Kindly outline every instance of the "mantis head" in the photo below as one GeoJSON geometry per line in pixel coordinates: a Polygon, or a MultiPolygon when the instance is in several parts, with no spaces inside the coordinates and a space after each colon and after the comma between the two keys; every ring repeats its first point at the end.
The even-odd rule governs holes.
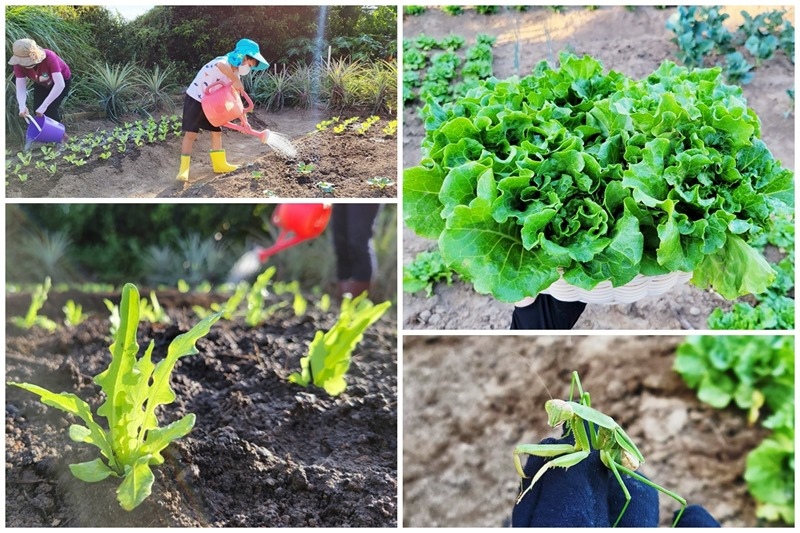
{"type": "Polygon", "coordinates": [[[575,414],[570,403],[559,399],[550,399],[545,404],[545,409],[548,414],[548,423],[551,427],[555,427],[568,420],[575,414]]]}

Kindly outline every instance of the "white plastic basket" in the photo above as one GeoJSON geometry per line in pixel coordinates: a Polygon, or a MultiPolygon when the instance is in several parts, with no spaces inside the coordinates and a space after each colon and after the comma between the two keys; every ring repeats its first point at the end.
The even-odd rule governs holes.
{"type": "Polygon", "coordinates": [[[637,275],[631,282],[619,287],[613,287],[610,281],[604,281],[600,283],[592,290],[585,290],[569,284],[561,278],[541,292],[548,294],[561,301],[579,301],[594,304],[620,304],[631,303],[649,296],[659,296],[669,291],[677,285],[685,283],[693,277],[691,272],[676,271],[671,273],[654,276],[637,275]]]}

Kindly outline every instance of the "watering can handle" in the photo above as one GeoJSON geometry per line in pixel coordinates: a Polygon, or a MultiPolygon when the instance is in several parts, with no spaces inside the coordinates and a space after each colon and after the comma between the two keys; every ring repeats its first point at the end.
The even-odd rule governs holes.
{"type": "Polygon", "coordinates": [[[38,125],[37,121],[28,115],[25,115],[25,120],[36,127],[41,134],[42,128],[38,125]]]}
{"type": "MultiPolygon", "coordinates": [[[[219,86],[224,87],[232,87],[232,83],[219,80],[206,87],[204,91],[207,94],[212,92],[212,88],[219,86]]],[[[246,92],[243,91],[239,94],[243,95],[247,105],[245,107],[243,111],[244,114],[248,113],[254,109],[254,104],[252,100],[246,92]]]]}

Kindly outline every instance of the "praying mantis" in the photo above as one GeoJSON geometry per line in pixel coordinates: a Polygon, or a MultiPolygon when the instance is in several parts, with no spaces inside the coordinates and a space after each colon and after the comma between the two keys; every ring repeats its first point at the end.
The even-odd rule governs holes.
{"type": "Polygon", "coordinates": [[[522,478],[526,478],[520,459],[521,455],[529,455],[554,458],[545,463],[534,476],[529,486],[521,492],[517,499],[517,505],[548,469],[561,467],[566,469],[579,463],[588,457],[592,450],[598,450],[603,464],[612,472],[625,496],[626,501],[613,526],[617,525],[623,516],[632,498],[622,479],[621,474],[627,475],[676,500],[682,506],[672,525],[676,526],[688,504],[685,499],[635,472],[644,461],[644,457],[624,430],[610,417],[592,408],[589,393],[583,390],[577,371],[573,371],[570,389],[569,401],[554,399],[548,400],[545,404],[545,409],[548,415],[548,423],[552,428],[566,423],[567,434],[572,433],[576,444],[523,444],[516,447],[513,453],[516,470],[522,478]],[[579,402],[571,401],[577,389],[579,402]]]}

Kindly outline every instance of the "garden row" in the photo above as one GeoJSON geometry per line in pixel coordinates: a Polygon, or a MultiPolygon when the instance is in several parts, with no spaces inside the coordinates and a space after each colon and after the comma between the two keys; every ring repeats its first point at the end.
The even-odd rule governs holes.
{"type": "MultiPolygon", "coordinates": [[[[72,137],[62,145],[45,144],[29,150],[6,151],[6,185],[11,177],[23,182],[44,175],[51,176],[88,165],[92,167],[110,162],[115,165],[130,152],[151,145],[166,142],[182,136],[181,119],[178,115],[165,115],[157,120],[153,118],[122,123],[114,128],[72,137]]],[[[376,114],[365,117],[351,116],[346,118],[337,116],[321,121],[310,135],[329,130],[335,135],[353,133],[359,136],[390,138],[396,136],[397,120],[388,120],[378,133],[372,127],[381,120],[376,114]]],[[[367,183],[372,187],[381,189],[393,185],[394,181],[384,176],[377,176],[367,183]]],[[[300,174],[312,174],[315,164],[299,161],[295,167],[300,174]]],[[[321,181],[318,186],[323,193],[332,194],[333,189],[321,181]]],[[[252,173],[255,180],[260,177],[257,170],[252,173]]]]}
{"type": "MultiPolygon", "coordinates": [[[[723,23],[730,17],[727,13],[722,13],[718,6],[679,6],[676,13],[671,16],[666,25],[677,36],[671,40],[678,46],[677,58],[687,67],[703,67],[709,64],[721,66],[728,82],[738,84],[748,84],[754,76],[754,68],[761,66],[763,62],[774,57],[779,50],[794,64],[794,28],[790,20],[784,18],[785,11],[772,10],[761,13],[754,17],[744,10],[740,12],[745,21],[732,33],[723,23]],[[755,65],[749,62],[741,50],[747,51],[755,65]]],[[[793,96],[793,88],[788,88],[789,95],[793,96]]]]}
{"type": "Polygon", "coordinates": [[[463,60],[456,52],[464,46],[465,38],[454,34],[439,40],[422,34],[413,39],[404,39],[403,100],[405,105],[409,105],[420,99],[423,103],[429,98],[441,103],[455,97],[462,96],[471,88],[477,86],[478,82],[493,76],[493,58],[492,47],[496,39],[484,34],[478,34],[474,45],[466,49],[463,60]],[[437,49],[443,52],[434,53],[437,49]]]}

